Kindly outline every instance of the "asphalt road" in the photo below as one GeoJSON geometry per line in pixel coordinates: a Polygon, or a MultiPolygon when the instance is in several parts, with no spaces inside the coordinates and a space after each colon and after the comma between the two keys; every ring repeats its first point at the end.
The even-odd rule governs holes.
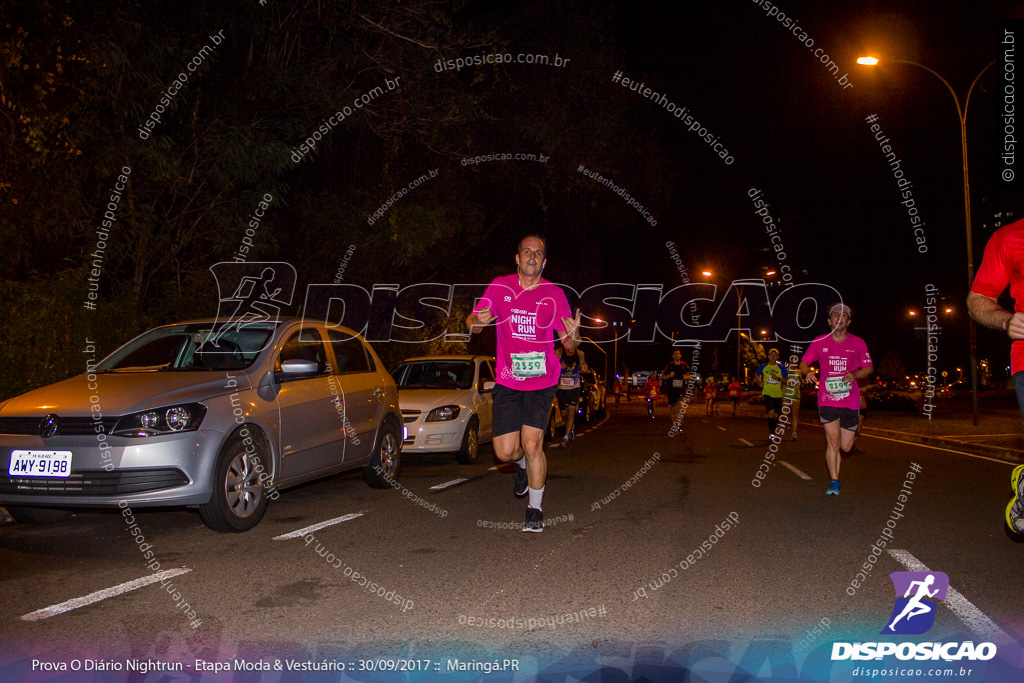
{"type": "Polygon", "coordinates": [[[799,441],[784,441],[771,461],[764,420],[723,414],[706,419],[702,406],[690,409],[677,436],[670,437],[666,407],[652,421],[635,401],[580,430],[568,449],[551,445],[544,513],[549,525],[541,535],[519,532],[526,501],[513,498],[511,469],[494,469],[488,447],[480,465],[459,466],[452,457],[404,455],[399,490],[370,490],[357,472],[284,492],[257,528],[245,534],[217,534],[206,529],[193,511],[134,511],[135,521],[161,571],[187,569],[170,579],[129,590],[114,587],[155,577],[123,517],[115,512],[84,512],[63,523],[36,527],[12,524],[0,527],[0,639],[7,675],[24,675],[31,662],[155,660],[184,662],[186,674],[195,674],[197,658],[208,662],[337,661],[357,669],[364,658],[391,658],[419,668],[450,659],[485,661],[516,659],[521,671],[556,670],[577,662],[615,666],[633,679],[643,667],[668,670],[672,662],[722,659],[777,672],[791,666],[823,681],[828,675],[806,669],[811,659],[826,667],[830,642],[878,640],[893,610],[894,592],[888,573],[908,570],[914,561],[949,576],[950,585],[976,612],[947,597],[926,639],[991,641],[1017,663],[1024,626],[1023,546],[1003,531],[1002,512],[1009,497],[1010,464],[862,436],[860,453],[842,462],[842,495],[827,498],[823,431],[804,417],[799,441]],[[106,589],[110,596],[51,615],[37,612],[106,589]],[[346,519],[290,539],[278,538],[339,517],[346,519]],[[893,537],[872,559],[872,547],[885,533],[893,537]]]}

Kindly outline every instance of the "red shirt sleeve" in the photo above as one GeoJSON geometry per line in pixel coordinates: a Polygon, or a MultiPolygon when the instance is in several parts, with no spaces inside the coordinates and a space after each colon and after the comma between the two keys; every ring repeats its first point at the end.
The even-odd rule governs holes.
{"type": "Polygon", "coordinates": [[[1008,285],[1014,268],[1013,264],[1008,261],[1007,238],[1007,232],[1001,229],[994,234],[985,247],[983,259],[971,288],[972,292],[993,298],[998,298],[1008,285]]]}

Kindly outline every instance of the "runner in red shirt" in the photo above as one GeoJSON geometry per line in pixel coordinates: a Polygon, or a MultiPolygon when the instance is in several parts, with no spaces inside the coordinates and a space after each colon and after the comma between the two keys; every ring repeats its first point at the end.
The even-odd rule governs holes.
{"type": "MultiPolygon", "coordinates": [[[[997,230],[986,245],[983,260],[974,280],[967,301],[969,313],[974,320],[985,327],[1001,331],[1011,339],[1011,371],[1014,381],[1019,408],[1024,418],[1024,220],[1019,220],[997,230]],[[1008,286],[1014,302],[1014,312],[1004,309],[998,302],[998,298],[1008,286]]],[[[1015,533],[1024,533],[1024,465],[1019,465],[1011,472],[1011,485],[1015,495],[1006,507],[1005,518],[1008,525],[1015,533]]]]}
{"type": "Polygon", "coordinates": [[[728,396],[732,402],[733,406],[733,416],[737,415],[737,410],[742,388],[742,385],[737,380],[736,376],[732,376],[730,384],[728,386],[728,396]]]}
{"type": "Polygon", "coordinates": [[[516,256],[517,274],[495,278],[465,322],[473,334],[494,321],[497,335],[496,370],[496,386],[493,393],[493,447],[497,460],[518,462],[513,490],[516,496],[530,495],[523,532],[543,532],[542,504],[546,477],[546,460],[543,448],[544,432],[560,374],[560,364],[554,352],[555,332],[564,349],[575,349],[579,344],[580,311],[573,318],[564,292],[557,286],[541,277],[546,261],[546,244],[542,237],[531,235],[521,239],[516,256]]]}

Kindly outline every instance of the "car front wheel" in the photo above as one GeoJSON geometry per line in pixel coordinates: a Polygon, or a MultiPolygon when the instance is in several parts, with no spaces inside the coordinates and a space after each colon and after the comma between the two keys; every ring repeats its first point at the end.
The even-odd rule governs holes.
{"type": "Polygon", "coordinates": [[[259,477],[263,469],[256,470],[260,460],[258,447],[249,452],[241,441],[235,441],[225,448],[218,462],[214,480],[214,489],[209,502],[198,507],[201,520],[210,528],[219,532],[240,532],[249,530],[256,526],[262,518],[268,505],[268,498],[259,477]]]}
{"type": "Polygon", "coordinates": [[[555,441],[557,438],[557,430],[556,423],[555,410],[553,407],[549,412],[549,417],[546,430],[545,431],[545,438],[549,441],[555,441]]]}
{"type": "Polygon", "coordinates": [[[479,452],[479,438],[478,419],[474,416],[466,428],[462,442],[462,445],[457,455],[457,459],[460,464],[472,464],[478,462],[479,452]]]}
{"type": "Polygon", "coordinates": [[[397,478],[400,464],[400,445],[395,428],[390,421],[386,421],[382,426],[376,447],[363,471],[364,479],[368,485],[374,488],[387,488],[393,486],[392,482],[397,478]]]}

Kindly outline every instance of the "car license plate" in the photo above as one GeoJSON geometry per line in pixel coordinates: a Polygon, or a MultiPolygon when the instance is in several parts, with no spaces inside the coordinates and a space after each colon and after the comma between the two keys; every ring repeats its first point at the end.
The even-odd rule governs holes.
{"type": "Polygon", "coordinates": [[[14,450],[11,454],[8,475],[14,477],[67,477],[71,474],[72,452],[66,451],[14,450]]]}

